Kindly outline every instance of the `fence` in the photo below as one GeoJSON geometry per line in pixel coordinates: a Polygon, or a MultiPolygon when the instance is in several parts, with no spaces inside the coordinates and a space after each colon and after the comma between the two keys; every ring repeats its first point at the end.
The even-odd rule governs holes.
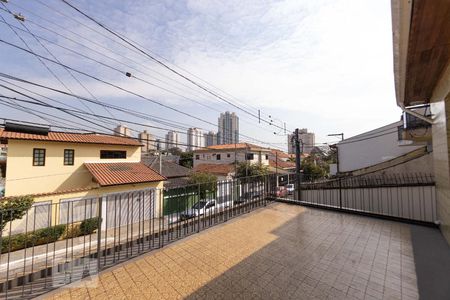
{"type": "MultiPolygon", "coordinates": [[[[21,218],[5,224],[0,234],[0,298],[17,299],[32,298],[53,289],[58,288],[80,279],[94,275],[101,270],[151,250],[160,248],[167,244],[250,211],[266,204],[273,190],[272,181],[267,177],[252,177],[242,179],[179,187],[168,190],[149,189],[106,194],[98,198],[86,198],[62,200],[58,203],[37,203],[21,218]]],[[[13,219],[15,212],[11,210],[0,211],[0,222],[13,219]]]]}
{"type": "MultiPolygon", "coordinates": [[[[297,188],[295,192],[290,195],[281,195],[280,198],[302,204],[311,205],[319,207],[337,209],[351,212],[368,214],[379,216],[405,220],[422,223],[433,223],[437,220],[436,209],[436,196],[434,178],[428,174],[394,174],[392,175],[370,175],[338,178],[331,180],[326,180],[311,182],[305,182],[302,177],[301,184],[300,200],[298,199],[297,188]]],[[[296,182],[295,175],[291,175],[290,182],[296,182]]]]}

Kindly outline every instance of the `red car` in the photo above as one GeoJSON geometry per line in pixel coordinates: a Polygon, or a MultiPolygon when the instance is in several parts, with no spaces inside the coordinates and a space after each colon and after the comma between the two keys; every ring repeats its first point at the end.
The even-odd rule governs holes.
{"type": "Polygon", "coordinates": [[[277,187],[276,192],[276,197],[277,197],[281,198],[286,196],[287,194],[287,189],[283,186],[279,186],[281,187],[277,187]]]}

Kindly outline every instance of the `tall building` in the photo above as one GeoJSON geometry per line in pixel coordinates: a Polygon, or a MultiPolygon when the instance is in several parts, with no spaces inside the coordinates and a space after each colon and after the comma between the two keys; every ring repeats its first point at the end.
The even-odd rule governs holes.
{"type": "Polygon", "coordinates": [[[210,132],[204,134],[205,141],[205,145],[206,147],[213,146],[218,144],[217,138],[217,134],[215,132],[211,131],[208,131],[210,132]]]}
{"type": "Polygon", "coordinates": [[[234,113],[227,112],[221,113],[218,119],[218,144],[228,144],[239,143],[239,117],[234,113]]]}
{"type": "Polygon", "coordinates": [[[143,132],[139,133],[138,139],[141,144],[143,145],[142,148],[142,152],[149,152],[155,150],[156,150],[155,141],[154,136],[150,133],[148,133],[145,129],[143,132]]]}
{"type": "Polygon", "coordinates": [[[187,151],[191,151],[195,150],[204,146],[204,138],[203,133],[200,129],[196,128],[189,128],[187,132],[187,142],[188,146],[187,147],[187,151]]]}
{"type": "Polygon", "coordinates": [[[179,144],[180,144],[178,133],[174,131],[170,131],[166,134],[165,139],[165,149],[168,150],[172,148],[179,148],[179,144]]]}
{"type": "MultiPolygon", "coordinates": [[[[299,139],[301,140],[302,150],[301,148],[302,153],[307,153],[309,154],[314,147],[315,143],[315,134],[311,132],[310,132],[305,128],[303,129],[299,129],[299,139]]],[[[289,134],[288,137],[288,153],[291,154],[295,154],[295,145],[293,141],[294,134],[289,134]]]]}
{"type": "Polygon", "coordinates": [[[121,136],[131,137],[131,130],[125,125],[118,125],[114,130],[114,135],[121,136]]]}

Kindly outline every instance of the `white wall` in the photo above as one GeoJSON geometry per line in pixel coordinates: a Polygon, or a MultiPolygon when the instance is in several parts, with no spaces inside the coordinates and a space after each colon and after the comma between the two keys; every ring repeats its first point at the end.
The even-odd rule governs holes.
{"type": "Polygon", "coordinates": [[[380,128],[349,138],[337,144],[338,148],[339,162],[339,171],[344,172],[351,171],[370,166],[392,159],[424,146],[399,146],[397,127],[402,125],[402,121],[399,121],[380,128]]]}
{"type": "MultiPolygon", "coordinates": [[[[194,167],[198,165],[207,163],[210,164],[230,164],[235,162],[235,152],[233,151],[228,152],[222,151],[204,151],[200,152],[194,152],[193,161],[194,159],[194,167]],[[220,154],[220,160],[217,160],[217,154],[220,154]]],[[[246,153],[250,154],[250,152],[254,154],[253,160],[247,160],[248,162],[253,163],[260,163],[260,154],[261,156],[261,161],[262,165],[268,165],[270,160],[266,159],[266,155],[269,155],[269,152],[251,151],[246,152],[242,150],[238,150],[236,161],[241,162],[247,161],[245,159],[246,153]]]]}

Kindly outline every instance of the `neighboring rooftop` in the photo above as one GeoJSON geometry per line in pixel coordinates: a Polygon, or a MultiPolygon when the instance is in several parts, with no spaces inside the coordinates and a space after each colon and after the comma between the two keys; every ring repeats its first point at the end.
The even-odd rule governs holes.
{"type": "Polygon", "coordinates": [[[103,134],[85,133],[80,133],[58,132],[51,131],[46,134],[37,134],[18,132],[12,131],[8,131],[3,128],[0,128],[0,141],[5,141],[13,139],[16,140],[32,140],[39,141],[60,142],[77,143],[100,144],[120,145],[129,146],[141,146],[140,142],[134,139],[130,138],[103,134]]]}
{"type": "Polygon", "coordinates": [[[194,172],[208,173],[210,174],[226,176],[231,173],[235,173],[234,172],[235,167],[234,164],[201,164],[194,167],[194,172]]]}
{"type": "Polygon", "coordinates": [[[270,149],[266,148],[256,145],[248,143],[238,143],[236,144],[226,144],[210,146],[202,149],[195,150],[195,152],[202,152],[214,150],[228,150],[226,151],[235,150],[239,150],[246,149],[252,151],[270,151],[270,149]]]}
{"type": "MultiPolygon", "coordinates": [[[[172,178],[186,177],[190,175],[192,170],[180,165],[162,158],[161,165],[161,175],[162,175],[169,179],[172,178]]],[[[161,156],[148,156],[146,157],[142,157],[141,162],[147,166],[155,170],[159,170],[161,156]]]]}
{"type": "Polygon", "coordinates": [[[130,162],[122,162],[120,163],[86,163],[84,164],[96,181],[101,186],[105,186],[127,184],[162,181],[167,179],[154,170],[142,163],[130,162]]]}

